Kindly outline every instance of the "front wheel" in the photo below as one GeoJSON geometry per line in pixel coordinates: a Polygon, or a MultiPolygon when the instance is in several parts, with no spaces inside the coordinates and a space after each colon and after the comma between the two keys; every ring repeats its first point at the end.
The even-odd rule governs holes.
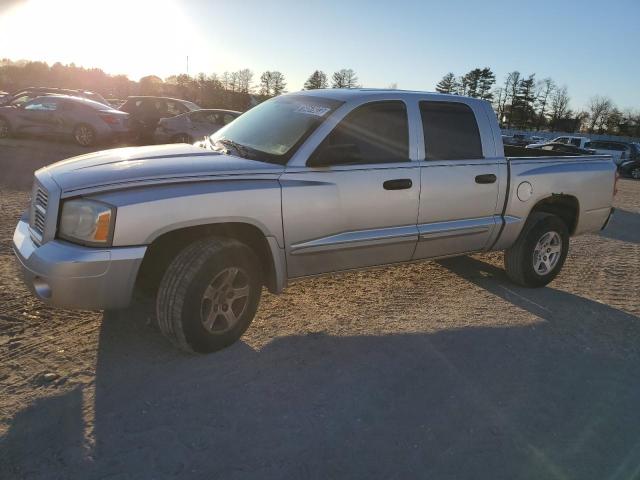
{"type": "Polygon", "coordinates": [[[84,147],[88,147],[94,145],[96,141],[96,134],[94,129],[90,125],[84,124],[78,124],[74,129],[73,134],[75,142],[79,145],[84,147]]]}
{"type": "Polygon", "coordinates": [[[505,252],[504,263],[508,277],[517,284],[528,287],[542,287],[551,282],[559,273],[567,257],[569,245],[569,233],[566,225],[558,216],[540,212],[532,214],[527,221],[516,243],[505,252]]]}
{"type": "Polygon", "coordinates": [[[250,325],[257,310],[262,288],[262,275],[258,258],[249,247],[233,239],[210,237],[188,245],[176,256],[167,269],[159,286],[156,305],[158,324],[162,333],[181,349],[192,352],[207,353],[219,350],[237,341],[250,325]]]}

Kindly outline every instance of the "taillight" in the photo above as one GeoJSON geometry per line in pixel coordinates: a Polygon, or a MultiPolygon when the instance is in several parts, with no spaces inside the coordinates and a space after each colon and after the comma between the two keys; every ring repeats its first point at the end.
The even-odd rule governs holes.
{"type": "Polygon", "coordinates": [[[119,120],[115,116],[109,115],[100,115],[100,118],[108,124],[113,125],[117,125],[119,124],[119,120]]]}

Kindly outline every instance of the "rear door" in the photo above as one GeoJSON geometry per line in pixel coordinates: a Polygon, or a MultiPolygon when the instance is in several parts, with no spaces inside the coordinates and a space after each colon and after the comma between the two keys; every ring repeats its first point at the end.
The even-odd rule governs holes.
{"type": "Polygon", "coordinates": [[[414,259],[452,255],[485,249],[500,220],[498,201],[501,173],[506,171],[505,157],[495,157],[495,148],[487,117],[482,104],[475,102],[466,103],[462,101],[447,101],[425,100],[419,102],[419,106],[424,144],[424,159],[421,163],[421,190],[418,222],[419,238],[414,259]]]}

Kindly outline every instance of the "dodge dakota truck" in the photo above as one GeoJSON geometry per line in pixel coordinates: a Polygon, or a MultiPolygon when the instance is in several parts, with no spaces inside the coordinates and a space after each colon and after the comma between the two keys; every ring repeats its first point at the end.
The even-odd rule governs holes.
{"type": "Polygon", "coordinates": [[[616,175],[611,156],[506,157],[495,113],[488,102],[462,96],[392,90],[332,89],[285,94],[260,104],[196,145],[181,144],[115,149],[78,156],[36,171],[30,207],[18,223],[12,242],[27,286],[44,302],[55,306],[88,309],[116,309],[129,305],[136,290],[154,297],[158,327],[177,347],[196,352],[212,352],[233,343],[247,330],[257,309],[263,286],[279,294],[291,280],[327,273],[503,249],[508,278],[525,287],[542,287],[557,276],[567,256],[570,237],[603,229],[611,216],[616,175]]]}

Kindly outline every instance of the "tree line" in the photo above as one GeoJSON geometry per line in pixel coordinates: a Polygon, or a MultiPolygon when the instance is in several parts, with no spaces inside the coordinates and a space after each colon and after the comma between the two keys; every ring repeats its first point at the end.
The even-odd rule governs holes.
{"type": "Polygon", "coordinates": [[[445,74],[436,86],[436,92],[480,98],[491,102],[501,125],[505,128],[513,128],[527,130],[538,130],[545,129],[570,132],[583,131],[592,133],[640,137],[640,112],[630,109],[620,110],[610,98],[597,95],[591,98],[585,109],[577,110],[570,109],[570,98],[567,86],[561,86],[549,77],[538,80],[535,73],[524,75],[517,71],[508,72],[502,84],[496,86],[496,77],[489,67],[474,69],[463,75],[457,76],[452,72],[445,74]]]}
{"type": "MultiPolygon", "coordinates": [[[[256,79],[253,70],[245,69],[219,74],[210,74],[200,73],[194,76],[183,74],[173,75],[163,79],[155,75],[147,75],[136,82],[123,75],[110,75],[100,69],[79,67],[73,64],[65,65],[58,63],[49,66],[46,62],[26,61],[14,62],[4,58],[0,63],[0,89],[9,92],[32,86],[43,86],[94,91],[108,98],[124,99],[132,95],[160,95],[177,97],[192,101],[203,107],[211,107],[245,110],[257,102],[285,93],[287,85],[285,75],[279,71],[265,71],[256,79]]],[[[330,79],[322,70],[315,70],[304,84],[304,89],[337,88],[359,88],[358,77],[352,69],[342,69],[333,73],[330,79]]]]}
{"type": "MultiPolygon", "coordinates": [[[[154,75],[142,77],[138,82],[130,80],[126,75],[110,75],[100,69],[79,67],[73,64],[68,65],[26,61],[15,62],[5,59],[0,61],[0,90],[12,91],[31,86],[44,86],[97,91],[107,98],[125,98],[132,95],[159,95],[177,97],[192,101],[205,108],[226,108],[244,111],[258,102],[286,92],[287,83],[284,73],[274,70],[265,71],[258,77],[248,68],[220,74],[173,75],[163,79],[154,75]]],[[[572,110],[567,86],[559,86],[552,78],[537,79],[536,74],[524,75],[517,71],[508,73],[501,84],[496,85],[496,76],[489,67],[479,67],[459,76],[449,71],[436,85],[437,92],[469,96],[491,101],[502,127],[534,130],[547,129],[572,132],[581,131],[640,137],[640,111],[629,109],[620,110],[609,97],[593,96],[584,109],[572,110]]],[[[345,68],[328,75],[322,70],[313,71],[304,84],[306,90],[326,88],[358,88],[362,86],[354,69],[345,68]]],[[[398,88],[395,83],[390,88],[398,88]]]]}

